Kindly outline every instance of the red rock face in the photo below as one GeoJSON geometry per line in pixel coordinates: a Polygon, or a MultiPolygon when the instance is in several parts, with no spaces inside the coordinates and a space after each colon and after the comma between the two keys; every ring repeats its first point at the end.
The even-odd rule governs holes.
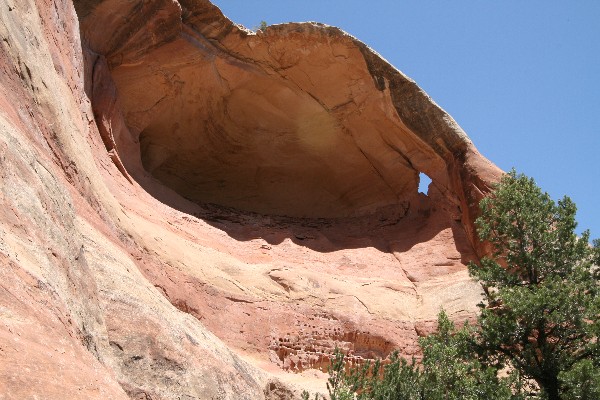
{"type": "Polygon", "coordinates": [[[441,306],[457,320],[473,317],[481,289],[469,279],[465,264],[483,252],[472,233],[478,202],[501,172],[480,155],[458,125],[410,80],[360,42],[336,28],[313,24],[285,24],[255,33],[237,27],[207,1],[105,1],[11,0],[0,9],[0,165],[0,274],[0,392],[10,398],[232,398],[294,398],[304,386],[322,391],[323,369],[335,347],[343,348],[354,362],[387,355],[397,348],[404,356],[418,355],[417,337],[430,331],[441,306]],[[433,179],[427,195],[416,192],[421,171],[433,179]]]}

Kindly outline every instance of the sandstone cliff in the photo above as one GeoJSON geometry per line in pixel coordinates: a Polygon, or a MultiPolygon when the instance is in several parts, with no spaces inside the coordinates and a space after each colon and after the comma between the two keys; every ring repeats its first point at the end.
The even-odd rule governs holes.
{"type": "Polygon", "coordinates": [[[293,397],[294,384],[319,387],[332,348],[340,345],[357,360],[385,356],[397,348],[405,355],[416,355],[416,337],[429,331],[441,305],[457,320],[473,316],[480,290],[468,277],[465,264],[483,250],[474,239],[472,222],[477,212],[477,203],[501,172],[480,154],[457,124],[408,78],[359,41],[336,28],[313,23],[276,25],[255,33],[233,24],[205,0],[8,0],[0,5],[0,398],[43,398],[248,399],[293,397]],[[433,179],[427,194],[417,193],[420,172],[433,179]]]}

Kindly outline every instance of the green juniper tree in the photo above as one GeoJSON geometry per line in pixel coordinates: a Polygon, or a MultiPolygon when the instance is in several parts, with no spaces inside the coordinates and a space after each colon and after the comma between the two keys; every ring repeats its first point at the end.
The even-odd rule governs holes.
{"type": "Polygon", "coordinates": [[[423,357],[420,365],[410,363],[394,354],[386,365],[379,361],[349,370],[345,368],[343,354],[338,351],[332,362],[328,387],[330,400],[492,400],[546,399],[551,400],[600,400],[600,242],[596,241],[593,247],[589,245],[589,232],[584,232],[579,238],[575,233],[575,204],[567,197],[556,203],[530,179],[513,171],[503,178],[490,196],[481,202],[481,216],[476,222],[480,238],[491,245],[492,251],[489,257],[469,266],[470,273],[482,283],[485,291],[477,326],[456,329],[444,312],[439,314],[437,332],[420,340],[423,357]]]}
{"type": "Polygon", "coordinates": [[[475,354],[473,343],[473,328],[466,326],[457,330],[443,310],[438,316],[438,327],[437,332],[419,341],[423,352],[423,359],[419,366],[414,359],[410,363],[393,352],[385,366],[379,359],[373,363],[367,362],[362,366],[345,370],[343,353],[337,352],[331,364],[328,386],[330,400],[417,400],[504,400],[521,398],[512,395],[509,379],[499,379],[495,370],[480,363],[475,354]]]}
{"type": "Polygon", "coordinates": [[[512,377],[499,379],[495,369],[480,362],[476,356],[474,339],[476,335],[475,328],[466,325],[458,330],[443,310],[438,316],[438,323],[437,332],[423,338],[419,342],[423,352],[422,369],[422,386],[423,399],[440,400],[497,400],[520,399],[511,393],[512,377]]]}
{"type": "Polygon", "coordinates": [[[390,357],[385,366],[380,359],[374,362],[366,361],[363,365],[345,370],[344,355],[337,350],[330,369],[330,376],[327,386],[330,400],[418,400],[422,399],[422,374],[414,359],[410,364],[395,352],[390,357]]]}
{"type": "Polygon", "coordinates": [[[567,398],[584,387],[583,398],[591,399],[598,387],[600,360],[600,294],[598,262],[598,246],[589,246],[589,232],[584,232],[579,238],[575,233],[575,204],[567,196],[556,203],[529,178],[513,171],[504,177],[491,196],[481,201],[481,215],[476,222],[480,238],[492,245],[492,257],[482,259],[480,265],[470,264],[470,273],[480,281],[486,290],[479,321],[479,349],[482,361],[499,369],[506,367],[537,383],[542,397],[552,400],[567,398]]]}

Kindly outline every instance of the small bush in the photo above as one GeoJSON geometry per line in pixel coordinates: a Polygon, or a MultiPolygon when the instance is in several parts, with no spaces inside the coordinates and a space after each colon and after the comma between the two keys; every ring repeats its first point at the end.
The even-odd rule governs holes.
{"type": "Polygon", "coordinates": [[[267,29],[268,25],[266,21],[262,20],[259,25],[254,27],[254,31],[259,31],[259,30],[264,32],[267,29]]]}

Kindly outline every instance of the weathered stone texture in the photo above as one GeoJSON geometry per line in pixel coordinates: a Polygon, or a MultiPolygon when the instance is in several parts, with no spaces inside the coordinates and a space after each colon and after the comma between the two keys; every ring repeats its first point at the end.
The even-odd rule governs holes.
{"type": "Polygon", "coordinates": [[[455,320],[473,318],[481,289],[469,279],[465,264],[483,251],[472,233],[478,202],[502,173],[479,153],[459,126],[408,78],[359,41],[336,28],[312,23],[276,25],[255,33],[236,26],[205,0],[6,0],[0,6],[0,398],[179,399],[292,399],[303,386],[323,391],[323,368],[336,345],[348,351],[354,362],[387,355],[394,349],[418,357],[417,338],[429,332],[442,305],[455,320]],[[433,179],[427,194],[416,192],[421,171],[433,179]]]}

